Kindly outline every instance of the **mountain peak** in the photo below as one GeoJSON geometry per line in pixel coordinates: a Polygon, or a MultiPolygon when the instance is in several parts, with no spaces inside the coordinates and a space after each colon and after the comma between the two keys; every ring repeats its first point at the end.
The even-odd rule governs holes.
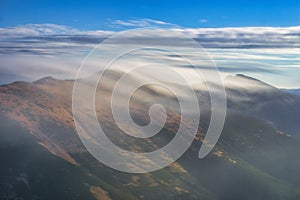
{"type": "Polygon", "coordinates": [[[59,79],[54,78],[51,76],[48,76],[44,77],[38,80],[33,82],[34,83],[41,84],[45,84],[52,83],[60,81],[59,79]]]}
{"type": "Polygon", "coordinates": [[[251,88],[264,89],[262,88],[269,89],[275,89],[275,87],[267,83],[252,77],[244,75],[245,74],[236,74],[235,76],[231,75],[226,77],[225,81],[227,86],[232,87],[236,87],[251,88]]]}
{"type": "Polygon", "coordinates": [[[248,79],[251,80],[256,81],[260,81],[261,83],[261,81],[252,77],[244,75],[245,74],[236,74],[235,77],[248,79]]]}

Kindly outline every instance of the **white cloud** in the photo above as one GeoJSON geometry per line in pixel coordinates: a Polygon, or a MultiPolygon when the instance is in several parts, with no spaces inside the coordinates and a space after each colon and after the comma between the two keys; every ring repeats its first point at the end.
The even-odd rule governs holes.
{"type": "Polygon", "coordinates": [[[0,38],[11,37],[26,37],[33,36],[50,35],[54,35],[61,34],[68,35],[73,34],[78,32],[78,30],[65,26],[53,24],[26,24],[28,25],[16,26],[17,27],[0,28],[0,38]]]}
{"type": "Polygon", "coordinates": [[[109,24],[114,25],[116,25],[128,27],[166,27],[164,26],[173,27],[177,27],[179,26],[171,23],[170,23],[158,20],[151,19],[145,18],[143,19],[139,19],[121,20],[111,20],[110,19],[109,24]]]}
{"type": "MultiPolygon", "coordinates": [[[[169,23],[161,21],[149,19],[136,20],[136,19],[124,21],[120,20],[111,21],[112,24],[133,28],[134,27],[153,27],[149,30],[141,29],[135,32],[128,33],[126,36],[129,40],[120,40],[120,44],[134,42],[141,45],[153,42],[159,45],[171,45],[180,47],[180,36],[183,34],[198,41],[208,52],[211,57],[224,73],[232,74],[241,72],[256,74],[267,74],[272,77],[270,74],[281,73],[291,77],[295,77],[300,68],[300,43],[300,26],[290,27],[264,27],[210,28],[188,28],[176,27],[169,23]]],[[[55,75],[63,74],[66,78],[74,75],[74,68],[78,67],[82,59],[87,55],[90,50],[105,39],[117,33],[113,31],[98,30],[88,31],[84,31],[65,26],[53,24],[30,24],[28,25],[4,28],[0,28],[0,58],[1,62],[0,71],[0,75],[9,72],[25,77],[28,71],[34,71],[35,76],[49,75],[48,73],[55,75]]],[[[178,59],[175,57],[166,56],[161,58],[155,58],[168,61],[178,59]]],[[[183,52],[196,59],[199,59],[199,55],[192,52],[183,52]]],[[[290,83],[295,84],[297,80],[294,78],[290,83]]],[[[281,79],[280,85],[284,85],[281,79]]],[[[276,79],[280,80],[277,74],[276,79]]]]}
{"type": "MultiPolygon", "coordinates": [[[[125,26],[136,27],[154,27],[151,30],[137,30],[134,34],[128,33],[128,38],[134,38],[148,42],[149,36],[158,41],[158,42],[163,41],[164,46],[167,43],[166,38],[175,38],[182,34],[194,39],[201,45],[206,48],[238,48],[242,49],[257,48],[287,48],[300,47],[300,26],[292,27],[250,27],[228,28],[181,28],[172,26],[172,24],[161,21],[149,19],[142,19],[140,20],[130,20],[124,21],[118,20],[110,22],[116,24],[121,24],[125,26]],[[157,25],[161,26],[168,25],[173,27],[155,27],[157,25]]],[[[92,31],[83,31],[64,26],[53,24],[30,24],[28,25],[4,28],[0,28],[0,50],[2,53],[7,50],[10,52],[15,48],[19,47],[27,48],[28,51],[33,47],[39,47],[39,45],[53,45],[55,49],[61,46],[74,46],[95,45],[107,38],[117,33],[113,31],[98,30],[92,31]]],[[[170,40],[172,45],[177,45],[174,40],[170,40]]]]}
{"type": "Polygon", "coordinates": [[[200,22],[203,23],[207,23],[209,21],[206,19],[201,19],[200,22]]]}

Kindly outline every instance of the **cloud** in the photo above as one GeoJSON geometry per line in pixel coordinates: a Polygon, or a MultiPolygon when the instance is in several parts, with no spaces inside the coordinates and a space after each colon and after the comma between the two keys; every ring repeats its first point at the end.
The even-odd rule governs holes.
{"type": "Polygon", "coordinates": [[[71,35],[79,32],[79,30],[71,28],[66,26],[54,24],[26,24],[28,25],[23,25],[14,27],[0,28],[0,39],[7,38],[14,38],[27,37],[31,36],[32,37],[36,36],[49,35],[71,35]]]}
{"type": "Polygon", "coordinates": [[[206,19],[201,19],[200,22],[203,23],[207,23],[209,21],[206,19]]]}
{"type": "Polygon", "coordinates": [[[66,54],[75,53],[78,51],[86,50],[91,48],[105,39],[113,35],[116,32],[110,31],[97,30],[95,31],[82,31],[65,26],[61,25],[51,24],[28,24],[20,26],[4,28],[0,28],[0,54],[24,53],[33,54],[51,55],[60,54],[66,54]]]}
{"type": "MultiPolygon", "coordinates": [[[[130,27],[152,27],[152,30],[137,30],[136,32],[127,34],[128,40],[125,42],[135,42],[144,44],[154,42],[164,45],[180,45],[180,35],[183,34],[190,38],[192,38],[205,48],[232,49],[257,49],[262,48],[266,49],[281,48],[300,48],[300,26],[292,27],[251,27],[229,28],[183,28],[175,27],[169,23],[161,21],[149,19],[142,19],[140,20],[129,20],[125,21],[119,20],[111,21],[112,24],[117,24],[130,27]],[[165,25],[173,27],[155,27],[154,25],[165,26],[165,25]]],[[[108,37],[112,36],[118,32],[101,30],[89,31],[83,31],[65,26],[53,24],[29,24],[27,25],[4,28],[0,28],[0,53],[26,52],[30,53],[45,54],[54,54],[56,50],[59,53],[76,49],[80,50],[90,48],[98,44],[108,37]]]]}
{"type": "Polygon", "coordinates": [[[109,20],[109,24],[113,26],[117,25],[119,26],[132,27],[130,28],[137,27],[179,27],[179,26],[174,24],[158,20],[148,19],[149,18],[145,18],[143,19],[139,19],[121,20],[109,20]]]}
{"type": "MultiPolygon", "coordinates": [[[[287,77],[294,77],[299,74],[300,66],[300,26],[290,27],[253,27],[221,28],[182,28],[166,22],[149,19],[136,20],[121,20],[109,21],[113,25],[118,25],[129,28],[142,27],[151,27],[151,30],[139,29],[134,32],[129,32],[119,40],[117,40],[116,45],[121,47],[121,44],[134,44],[143,45],[152,44],[164,46],[171,46],[180,47],[182,43],[181,36],[183,34],[187,37],[193,39],[203,46],[222,72],[227,74],[242,73],[246,73],[255,76],[255,74],[275,74],[283,74],[287,77]]],[[[0,58],[1,62],[0,71],[0,77],[27,77],[28,71],[33,73],[28,79],[50,75],[68,77],[72,76],[84,57],[98,44],[108,38],[115,35],[117,31],[96,30],[90,31],[84,31],[61,25],[53,24],[30,24],[13,27],[0,28],[0,58]]],[[[171,59],[176,62],[179,57],[172,56],[154,57],[168,63],[171,59]]],[[[202,56],[192,51],[180,53],[195,59],[199,59],[202,56]]],[[[295,84],[299,79],[294,78],[291,83],[295,84]]],[[[148,55],[149,60],[154,58],[148,55]]],[[[276,79],[283,78],[277,76],[276,79]]],[[[109,48],[107,52],[112,51],[109,48]]],[[[201,65],[199,68],[204,69],[201,65]]]]}

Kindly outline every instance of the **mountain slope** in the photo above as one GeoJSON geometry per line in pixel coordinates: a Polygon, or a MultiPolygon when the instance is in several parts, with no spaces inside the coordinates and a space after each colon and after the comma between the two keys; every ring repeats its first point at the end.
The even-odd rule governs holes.
{"type": "Polygon", "coordinates": [[[291,94],[269,85],[265,83],[249,77],[242,75],[228,77],[225,81],[226,90],[228,98],[228,103],[229,109],[245,114],[261,119],[285,132],[295,135],[300,136],[300,125],[298,122],[300,110],[300,97],[291,94]]]}
{"type": "MultiPolygon", "coordinates": [[[[36,179],[41,187],[55,181],[63,184],[60,190],[53,191],[56,199],[96,198],[101,199],[232,199],[300,199],[300,179],[298,175],[300,171],[300,160],[297,155],[300,150],[300,140],[284,132],[285,126],[278,121],[270,113],[274,112],[279,116],[288,116],[282,112],[290,112],[291,116],[299,116],[291,109],[298,105],[298,98],[283,92],[278,92],[278,89],[251,78],[239,75],[227,85],[227,90],[229,106],[225,126],[220,139],[213,151],[206,158],[199,160],[197,155],[206,130],[209,112],[203,115],[199,129],[199,134],[188,151],[176,162],[166,168],[152,173],[142,174],[131,174],[118,172],[105,166],[93,158],[82,145],[75,130],[71,112],[71,96],[73,81],[63,81],[48,77],[32,83],[18,82],[0,87],[0,112],[1,122],[0,127],[3,146],[0,150],[1,160],[12,159],[5,165],[1,165],[1,176],[5,178],[11,167],[20,166],[19,172],[5,179],[4,187],[0,188],[7,195],[19,195],[25,199],[34,196],[42,198],[48,196],[49,192],[36,186],[36,179]],[[31,169],[32,163],[22,166],[23,160],[19,157],[33,160],[37,168],[31,169]],[[22,186],[20,190],[17,180],[24,180],[28,180],[28,188],[22,186]],[[24,146],[19,138],[30,138],[28,144],[24,146]],[[237,87],[231,83],[238,83],[245,87],[237,87]],[[31,148],[41,156],[36,156],[32,153],[31,148]],[[71,193],[66,194],[66,188],[71,188],[71,193]],[[13,191],[7,189],[7,185],[12,186],[13,191]],[[29,149],[21,153],[20,148],[29,149]],[[254,111],[254,107],[260,108],[254,111]],[[61,175],[59,170],[64,171],[61,175]],[[282,107],[273,109],[277,106],[282,107]]],[[[108,98],[113,83],[109,82],[103,89],[102,94],[96,96],[98,120],[103,123],[103,128],[114,143],[126,149],[138,152],[142,150],[152,151],[168,143],[174,136],[178,127],[180,117],[175,109],[167,109],[169,114],[167,122],[163,130],[151,139],[137,140],[127,136],[115,126],[109,109],[103,108],[108,98]]],[[[168,94],[156,87],[147,86],[136,92],[130,105],[133,117],[139,124],[147,124],[148,120],[147,112],[151,100],[162,102],[169,108],[176,106],[176,102],[172,103],[164,100],[168,94]]],[[[205,95],[199,91],[199,98],[202,106],[208,107],[209,103],[205,95]]],[[[113,73],[107,76],[112,82],[122,74],[113,73]]],[[[296,125],[290,130],[299,130],[296,125]]]]}
{"type": "MultiPolygon", "coordinates": [[[[19,123],[1,116],[0,118],[1,122],[0,149],[0,157],[2,161],[0,167],[0,199],[55,199],[94,199],[93,195],[90,191],[93,187],[97,187],[102,190],[98,185],[97,181],[90,177],[83,170],[68,162],[55,156],[37,143],[37,139],[27,132],[26,128],[22,127],[19,123]]],[[[104,192],[103,197],[107,196],[104,192]]]]}

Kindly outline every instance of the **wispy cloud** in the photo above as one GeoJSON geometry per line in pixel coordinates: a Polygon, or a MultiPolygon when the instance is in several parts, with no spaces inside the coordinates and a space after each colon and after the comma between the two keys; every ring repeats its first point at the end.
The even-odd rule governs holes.
{"type": "Polygon", "coordinates": [[[79,32],[79,30],[65,26],[61,25],[53,24],[27,24],[25,25],[16,26],[14,27],[0,28],[0,39],[11,38],[30,37],[46,35],[69,35],[74,34],[79,32]]]}
{"type": "Polygon", "coordinates": [[[97,30],[93,31],[80,31],[80,30],[61,25],[51,24],[29,24],[20,26],[4,28],[0,28],[0,54],[24,53],[33,54],[51,55],[64,53],[67,54],[81,50],[89,49],[100,42],[109,37],[113,35],[116,32],[110,31],[97,30]]]}
{"type": "Polygon", "coordinates": [[[174,24],[158,20],[151,19],[145,18],[141,19],[137,19],[121,20],[109,20],[109,24],[113,26],[117,25],[119,26],[132,27],[130,28],[137,27],[179,27],[179,26],[174,24]]]}
{"type": "Polygon", "coordinates": [[[187,29],[181,29],[179,30],[198,41],[201,45],[207,48],[264,48],[299,47],[300,45],[298,41],[300,41],[300,25],[295,27],[250,27],[228,28],[209,28],[187,29]]]}
{"type": "Polygon", "coordinates": [[[206,19],[200,19],[199,21],[202,23],[207,23],[209,21],[206,19]]]}

